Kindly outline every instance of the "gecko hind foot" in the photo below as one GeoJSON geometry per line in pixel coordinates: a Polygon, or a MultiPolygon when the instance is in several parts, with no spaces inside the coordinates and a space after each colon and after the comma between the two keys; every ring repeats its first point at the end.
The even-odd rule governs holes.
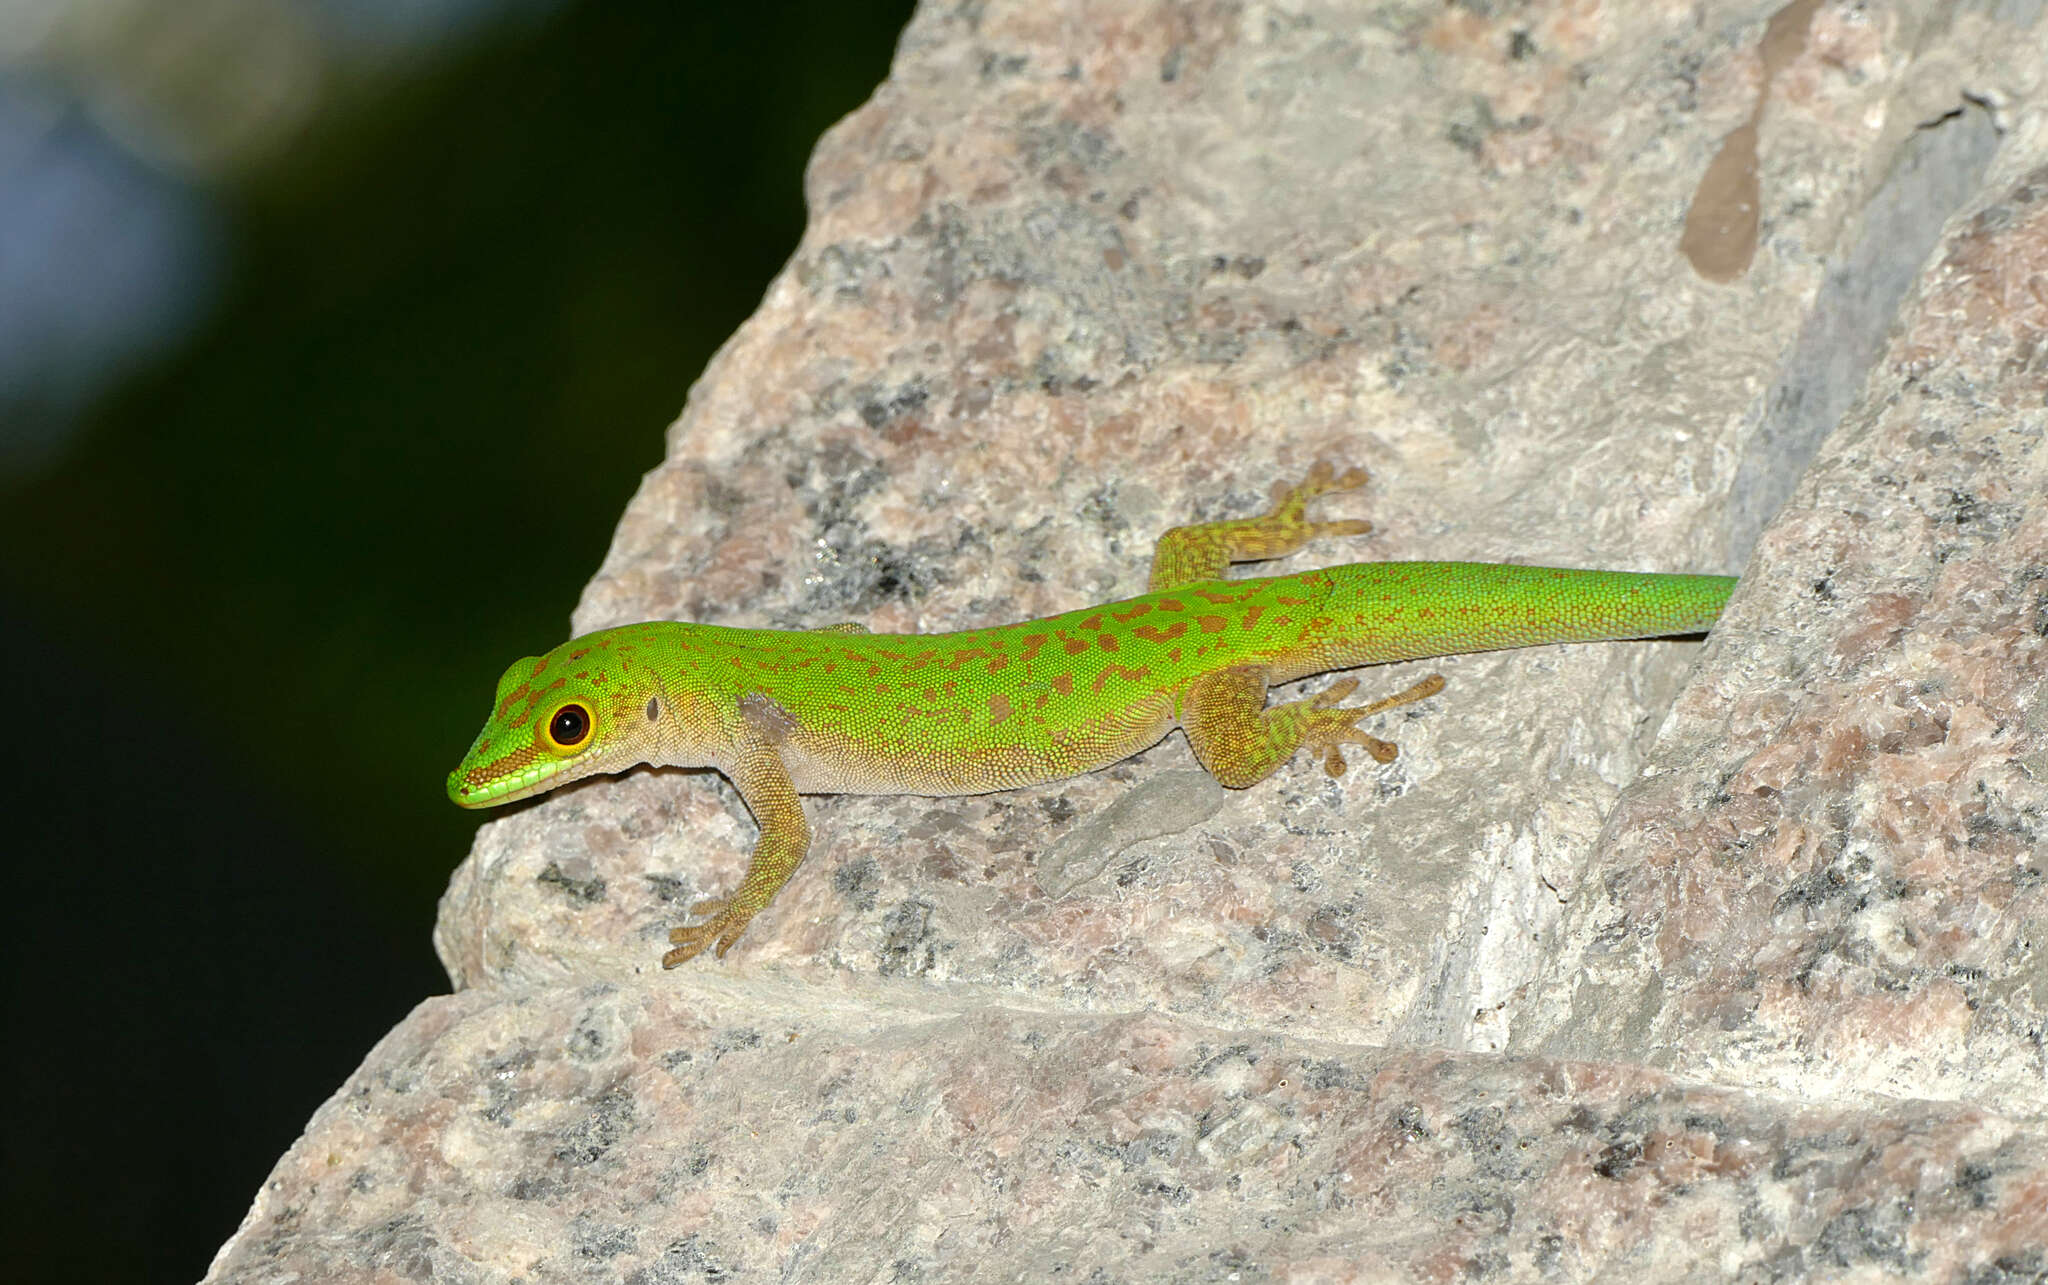
{"type": "Polygon", "coordinates": [[[1275,485],[1268,511],[1256,517],[1189,524],[1166,530],[1156,543],[1148,587],[1152,592],[1179,587],[1200,580],[1221,578],[1232,563],[1260,561],[1289,555],[1317,539],[1365,534],[1373,525],[1364,519],[1307,520],[1306,507],[1311,500],[1332,492],[1356,489],[1368,481],[1366,470],[1348,467],[1341,474],[1327,461],[1317,461],[1300,483],[1275,485]]]}
{"type": "Polygon", "coordinates": [[[1433,696],[1444,690],[1445,681],[1440,674],[1431,674],[1398,694],[1361,706],[1338,706],[1360,685],[1356,676],[1341,680],[1310,699],[1309,723],[1301,743],[1312,752],[1321,751],[1325,772],[1333,778],[1341,776],[1347,769],[1341,746],[1356,745],[1381,764],[1392,762],[1398,755],[1396,744],[1370,735],[1354,726],[1359,719],[1433,696]]]}
{"type": "Polygon", "coordinates": [[[1298,506],[1322,495],[1360,489],[1369,481],[1369,473],[1364,468],[1348,467],[1340,475],[1330,461],[1323,459],[1315,463],[1300,483],[1289,484],[1284,481],[1276,482],[1271,490],[1271,500],[1276,510],[1292,505],[1298,506]]]}
{"type": "Polygon", "coordinates": [[[1369,481],[1369,474],[1364,468],[1348,467],[1340,474],[1328,460],[1318,460],[1300,483],[1275,482],[1270,494],[1271,508],[1259,521],[1297,525],[1304,529],[1304,544],[1307,540],[1369,533],[1373,525],[1364,519],[1340,519],[1313,523],[1304,521],[1307,503],[1324,495],[1360,489],[1369,481]]]}

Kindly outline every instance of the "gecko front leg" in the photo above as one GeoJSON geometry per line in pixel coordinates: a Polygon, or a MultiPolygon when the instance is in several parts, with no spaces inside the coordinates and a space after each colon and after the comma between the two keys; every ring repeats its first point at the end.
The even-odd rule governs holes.
{"type": "Polygon", "coordinates": [[[662,958],[663,968],[675,968],[711,946],[721,959],[743,933],[753,917],[768,905],[807,855],[811,834],[799,797],[779,748],[789,725],[789,715],[764,694],[752,693],[739,701],[740,727],[732,760],[720,766],[738,790],[758,825],[759,834],[741,885],[730,897],[698,901],[687,913],[704,921],[677,927],[668,935],[673,947],[662,958]]]}

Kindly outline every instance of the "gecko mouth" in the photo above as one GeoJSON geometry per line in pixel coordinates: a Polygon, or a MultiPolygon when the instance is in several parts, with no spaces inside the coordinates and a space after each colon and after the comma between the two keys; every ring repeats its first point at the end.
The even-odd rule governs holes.
{"type": "Polygon", "coordinates": [[[447,787],[450,800],[465,808],[480,808],[513,801],[538,793],[551,786],[566,768],[580,759],[561,759],[545,754],[536,746],[527,746],[498,758],[466,767],[458,767],[448,778],[447,787]]]}

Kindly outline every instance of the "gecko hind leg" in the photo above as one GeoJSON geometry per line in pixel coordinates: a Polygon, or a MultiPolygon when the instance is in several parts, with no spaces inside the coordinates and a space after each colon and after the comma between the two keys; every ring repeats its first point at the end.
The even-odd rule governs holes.
{"type": "Polygon", "coordinates": [[[1356,518],[1311,522],[1304,517],[1308,502],[1323,495],[1364,487],[1369,475],[1364,469],[1350,468],[1340,473],[1327,461],[1318,461],[1298,485],[1275,484],[1270,510],[1255,518],[1191,524],[1167,530],[1156,543],[1148,591],[1158,591],[1197,581],[1220,578],[1231,563],[1263,560],[1287,555],[1320,538],[1363,534],[1371,530],[1371,523],[1356,518]]]}
{"type": "Polygon", "coordinates": [[[1228,788],[1245,788],[1271,775],[1301,747],[1321,757],[1326,772],[1335,778],[1347,770],[1341,747],[1356,744],[1381,763],[1391,762],[1399,751],[1393,743],[1368,735],[1355,726],[1363,717],[1434,696],[1445,686],[1442,676],[1433,674],[1395,695],[1361,706],[1337,705],[1359,685],[1356,677],[1343,679],[1313,698],[1266,707],[1266,670],[1255,666],[1238,666],[1205,675],[1189,685],[1183,697],[1180,721],[1202,766],[1228,788]]]}

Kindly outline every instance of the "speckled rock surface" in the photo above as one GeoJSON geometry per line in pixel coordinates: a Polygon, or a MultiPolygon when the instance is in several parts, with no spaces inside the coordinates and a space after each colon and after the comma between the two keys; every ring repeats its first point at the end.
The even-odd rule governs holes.
{"type": "Polygon", "coordinates": [[[2038,4],[1244,4],[995,0],[921,7],[877,96],[824,139],[808,173],[811,225],[789,266],[697,385],[576,616],[577,631],[644,618],[909,631],[1013,620],[1138,591],[1156,534],[1190,517],[1239,516],[1320,457],[1371,469],[1372,487],[1327,505],[1378,529],[1292,559],[1461,558],[1746,573],[1713,640],[1540,649],[1366,672],[1386,692],[1438,668],[1447,693],[1378,722],[1402,757],[1333,782],[1306,760],[1247,792],[1215,787],[1177,738],[1106,773],[980,799],[813,798],[813,856],[725,961],[655,965],[683,906],[736,884],[754,832],[739,798],[714,774],[649,770],[572,787],[487,824],[445,898],[436,938],[458,993],[427,1001],[372,1053],[281,1162],[209,1279],[710,1280],[2042,1279],[2048,1272],[2048,889],[2048,518],[2042,337],[2048,330],[2048,42],[2038,4]]]}
{"type": "Polygon", "coordinates": [[[1860,405],[1828,442],[1752,560],[1742,601],[1723,621],[1659,740],[1648,771],[1624,793],[1532,994],[1515,1019],[1515,1046],[1580,1057],[1637,1056],[1693,1074],[1823,1096],[1842,1091],[1970,1100],[2022,1115],[2048,1111],[2048,530],[2048,371],[2036,351],[2048,333],[2048,166],[2011,181],[1954,228],[1860,405]]]}

